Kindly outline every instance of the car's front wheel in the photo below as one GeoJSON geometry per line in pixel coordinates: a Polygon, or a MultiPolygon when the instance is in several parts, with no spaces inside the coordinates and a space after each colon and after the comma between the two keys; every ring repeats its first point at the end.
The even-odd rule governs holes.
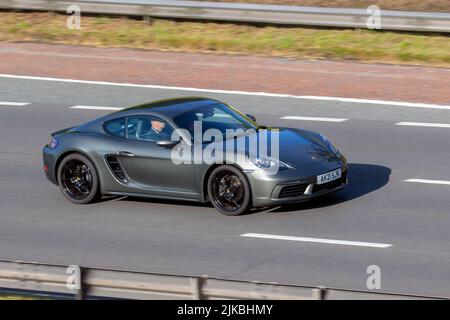
{"type": "Polygon", "coordinates": [[[251,192],[249,184],[244,174],[236,167],[228,165],[224,165],[214,169],[210,175],[208,181],[208,195],[214,207],[220,212],[226,215],[239,215],[245,212],[250,208],[251,200],[251,192]]]}
{"type": "Polygon", "coordinates": [[[62,160],[59,166],[57,174],[58,180],[58,184],[63,194],[72,202],[78,204],[85,204],[93,202],[99,197],[99,185],[98,176],[95,168],[91,161],[81,154],[76,153],[69,155],[62,160]]]}

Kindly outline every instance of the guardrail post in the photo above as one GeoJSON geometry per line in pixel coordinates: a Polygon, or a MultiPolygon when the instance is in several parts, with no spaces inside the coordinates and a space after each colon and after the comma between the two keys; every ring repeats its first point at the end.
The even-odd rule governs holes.
{"type": "Polygon", "coordinates": [[[207,280],[207,276],[203,276],[199,277],[191,278],[191,280],[192,298],[194,300],[205,300],[206,297],[204,295],[202,290],[204,285],[207,280]]]}
{"type": "Polygon", "coordinates": [[[326,298],[327,292],[327,288],[325,287],[319,287],[314,289],[313,290],[313,299],[318,300],[325,300],[326,298]]]}
{"type": "Polygon", "coordinates": [[[144,16],[143,17],[144,22],[150,25],[152,25],[154,20],[153,21],[152,17],[146,15],[144,16]]]}

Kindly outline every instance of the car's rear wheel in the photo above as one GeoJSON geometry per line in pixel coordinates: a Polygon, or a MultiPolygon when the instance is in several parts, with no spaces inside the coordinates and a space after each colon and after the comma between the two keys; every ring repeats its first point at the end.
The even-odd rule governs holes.
{"type": "Polygon", "coordinates": [[[208,195],[214,207],[220,212],[226,215],[239,215],[245,212],[249,209],[251,202],[251,192],[249,184],[244,174],[236,167],[228,165],[224,165],[216,168],[211,173],[208,180],[208,195]]]}
{"type": "Polygon", "coordinates": [[[93,202],[99,197],[99,186],[98,175],[94,166],[91,161],[81,154],[76,153],[69,155],[62,160],[59,166],[57,174],[58,180],[58,184],[63,194],[72,202],[78,204],[85,204],[93,202]]]}

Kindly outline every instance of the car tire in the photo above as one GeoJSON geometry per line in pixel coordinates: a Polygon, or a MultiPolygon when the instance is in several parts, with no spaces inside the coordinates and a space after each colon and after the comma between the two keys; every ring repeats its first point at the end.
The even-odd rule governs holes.
{"type": "Polygon", "coordinates": [[[251,188],[245,175],[237,167],[230,165],[223,165],[214,169],[209,176],[207,184],[208,196],[212,204],[217,210],[223,214],[231,216],[236,216],[244,213],[250,209],[251,203],[251,188]]]}
{"type": "Polygon", "coordinates": [[[60,163],[57,174],[58,184],[64,196],[74,203],[79,204],[86,204],[94,202],[100,197],[99,186],[99,181],[97,171],[92,162],[86,157],[78,153],[67,155],[60,163]]]}

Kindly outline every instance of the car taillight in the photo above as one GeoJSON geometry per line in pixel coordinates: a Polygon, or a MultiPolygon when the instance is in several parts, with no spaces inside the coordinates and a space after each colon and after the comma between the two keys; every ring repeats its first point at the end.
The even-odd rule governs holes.
{"type": "Polygon", "coordinates": [[[60,142],[56,139],[57,138],[51,137],[50,142],[49,140],[48,146],[50,149],[54,149],[58,147],[59,143],[60,142]]]}

